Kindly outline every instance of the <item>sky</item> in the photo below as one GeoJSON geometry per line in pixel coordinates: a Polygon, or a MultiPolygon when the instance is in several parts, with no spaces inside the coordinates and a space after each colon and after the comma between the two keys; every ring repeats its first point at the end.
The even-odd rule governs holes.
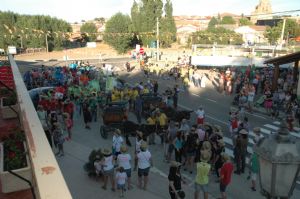
{"type": "MultiPolygon", "coordinates": [[[[99,17],[103,17],[108,18],[117,12],[121,12],[126,14],[130,14],[130,9],[134,0],[83,0],[85,1],[77,0],[0,0],[0,11],[12,11],[21,14],[28,14],[32,15],[39,14],[48,15],[62,19],[72,23],[73,22],[79,22],[82,20],[90,20],[99,17]]],[[[229,12],[237,14],[250,14],[253,10],[260,0],[172,0],[173,6],[173,15],[192,15],[205,16],[225,12],[229,12]]],[[[273,12],[292,10],[300,9],[300,0],[271,0],[273,12]]],[[[293,14],[300,14],[300,12],[293,14]]]]}

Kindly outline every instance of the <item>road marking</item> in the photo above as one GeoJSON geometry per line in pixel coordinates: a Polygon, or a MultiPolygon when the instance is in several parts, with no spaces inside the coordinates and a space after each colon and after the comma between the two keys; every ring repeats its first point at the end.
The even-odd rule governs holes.
{"type": "Polygon", "coordinates": [[[217,101],[207,98],[206,99],[206,100],[216,103],[217,103],[217,101]]]}
{"type": "Polygon", "coordinates": [[[271,133],[271,131],[263,128],[261,128],[261,131],[262,133],[270,135],[271,133]]]}
{"type": "MultiPolygon", "coordinates": [[[[266,118],[260,115],[253,113],[247,112],[249,111],[245,111],[246,114],[251,115],[255,117],[257,117],[267,120],[266,118]]],[[[239,108],[232,107],[232,109],[237,111],[238,109],[239,108]]]]}
{"type": "Polygon", "coordinates": [[[274,121],[273,124],[280,125],[281,123],[282,122],[276,121],[274,121]]]}
{"type": "MultiPolygon", "coordinates": [[[[224,136],[223,138],[224,142],[232,146],[233,146],[233,142],[232,139],[224,136]]],[[[252,148],[248,146],[247,149],[248,152],[252,154],[253,152],[252,148]]]]}
{"type": "Polygon", "coordinates": [[[157,173],[163,177],[166,178],[169,176],[162,171],[155,167],[151,167],[150,171],[154,173],[157,173]]]}
{"type": "Polygon", "coordinates": [[[268,128],[272,129],[276,131],[280,128],[278,127],[273,125],[267,124],[263,125],[268,128]]]}
{"type": "Polygon", "coordinates": [[[209,101],[216,103],[218,102],[214,100],[209,98],[204,98],[197,94],[193,93],[191,93],[191,95],[201,98],[202,98],[209,101]]]}
{"type": "MultiPolygon", "coordinates": [[[[225,125],[227,125],[229,124],[223,121],[208,115],[206,115],[206,117],[219,122],[225,125]]],[[[178,104],[178,106],[185,109],[189,111],[191,111],[193,110],[188,107],[180,104],[178,104]]]]}

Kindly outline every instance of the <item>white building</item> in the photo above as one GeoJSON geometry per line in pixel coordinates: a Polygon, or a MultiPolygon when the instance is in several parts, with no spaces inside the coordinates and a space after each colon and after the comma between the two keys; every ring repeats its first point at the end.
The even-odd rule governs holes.
{"type": "Polygon", "coordinates": [[[266,29],[266,26],[257,26],[253,25],[255,26],[243,26],[239,27],[234,30],[236,33],[241,34],[245,43],[250,44],[264,43],[266,42],[266,38],[264,37],[264,33],[266,29]]]}

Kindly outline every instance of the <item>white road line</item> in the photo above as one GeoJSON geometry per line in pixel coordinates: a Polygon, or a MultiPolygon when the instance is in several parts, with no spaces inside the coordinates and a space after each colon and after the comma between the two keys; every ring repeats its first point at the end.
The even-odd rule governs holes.
{"type": "MultiPolygon", "coordinates": [[[[206,115],[206,117],[219,122],[225,125],[227,125],[229,124],[223,121],[208,115],[206,115]]],[[[188,110],[192,111],[193,110],[188,107],[180,104],[178,104],[178,106],[187,110],[188,110]]]]}
{"type": "Polygon", "coordinates": [[[280,128],[279,127],[269,124],[265,124],[264,126],[268,128],[272,129],[276,131],[280,128]]]}
{"type": "Polygon", "coordinates": [[[217,103],[217,101],[207,98],[206,99],[206,100],[216,103],[217,103]]]}
{"type": "Polygon", "coordinates": [[[298,138],[300,138],[300,134],[299,133],[291,132],[290,133],[290,134],[298,138]]]}
{"type": "MultiPolygon", "coordinates": [[[[223,137],[224,142],[232,146],[233,148],[233,142],[231,138],[223,137]]],[[[248,146],[247,149],[247,150],[251,155],[253,153],[253,149],[252,148],[248,146]]]]}
{"type": "Polygon", "coordinates": [[[271,133],[271,131],[263,128],[261,128],[261,132],[265,134],[270,135],[271,133]]]}
{"type": "Polygon", "coordinates": [[[297,131],[300,131],[300,128],[296,127],[293,128],[297,131]]]}
{"type": "MultiPolygon", "coordinates": [[[[212,102],[216,103],[218,102],[214,100],[209,98],[203,98],[204,99],[205,99],[212,102]]],[[[191,93],[191,95],[201,98],[202,98],[200,95],[193,93],[191,93]]]]}
{"type": "Polygon", "coordinates": [[[279,125],[282,124],[278,121],[274,121],[273,124],[279,125]]]}
{"type": "MultiPolygon", "coordinates": [[[[248,112],[249,111],[245,111],[246,114],[251,115],[255,117],[257,117],[267,120],[266,118],[260,115],[248,112]]],[[[237,108],[233,107],[231,107],[235,110],[239,110],[237,108]]]]}
{"type": "MultiPolygon", "coordinates": [[[[234,158],[234,154],[233,150],[229,149],[230,148],[225,148],[225,153],[229,155],[233,160],[234,158]]],[[[250,160],[247,156],[246,159],[246,164],[249,164],[250,160]]]]}
{"type": "Polygon", "coordinates": [[[162,171],[155,167],[151,167],[150,171],[154,173],[157,173],[163,177],[166,178],[169,176],[162,171]]]}

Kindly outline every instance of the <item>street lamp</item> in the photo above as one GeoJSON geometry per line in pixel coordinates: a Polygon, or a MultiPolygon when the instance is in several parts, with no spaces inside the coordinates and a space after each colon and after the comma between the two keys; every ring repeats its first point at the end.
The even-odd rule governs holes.
{"type": "Polygon", "coordinates": [[[300,165],[300,142],[291,138],[288,131],[286,122],[282,122],[279,129],[277,134],[272,135],[267,138],[262,139],[254,149],[257,154],[259,159],[260,169],[259,173],[260,183],[261,188],[262,192],[268,199],[273,198],[289,198],[292,194],[295,187],[296,181],[299,173],[300,165]]]}

